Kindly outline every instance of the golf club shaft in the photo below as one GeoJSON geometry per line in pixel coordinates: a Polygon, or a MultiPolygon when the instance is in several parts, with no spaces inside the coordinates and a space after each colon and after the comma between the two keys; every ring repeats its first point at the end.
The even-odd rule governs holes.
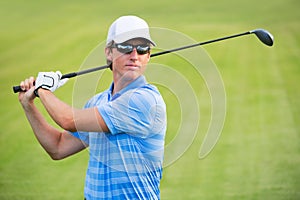
{"type": "MultiPolygon", "coordinates": [[[[178,51],[190,48],[207,44],[215,42],[232,38],[237,37],[244,35],[250,34],[250,32],[246,32],[244,33],[237,34],[235,35],[229,36],[208,41],[195,44],[185,46],[168,50],[156,53],[151,54],[150,57],[154,57],[178,51]]],[[[104,65],[104,66],[97,67],[84,70],[63,75],[61,78],[61,79],[66,78],[71,78],[80,75],[96,71],[108,68],[109,67],[108,65],[104,65]]]]}
{"type": "MultiPolygon", "coordinates": [[[[165,54],[171,53],[173,52],[182,50],[190,48],[207,44],[215,42],[232,38],[237,37],[244,35],[250,34],[250,32],[247,32],[238,34],[230,36],[229,36],[208,41],[195,44],[185,46],[168,50],[152,54],[149,56],[152,57],[159,56],[165,54]]],[[[66,78],[71,78],[80,75],[96,71],[108,68],[109,67],[108,65],[104,65],[104,66],[97,67],[88,69],[87,70],[83,70],[78,72],[75,72],[63,75],[61,78],[61,79],[66,78]]]]}
{"type": "MultiPolygon", "coordinates": [[[[170,53],[186,49],[194,47],[203,45],[220,41],[233,38],[238,37],[245,35],[247,35],[253,33],[249,31],[242,33],[233,35],[220,38],[207,41],[194,44],[181,47],[168,50],[152,54],[151,53],[151,57],[154,57],[170,53]]],[[[96,71],[108,68],[109,67],[108,65],[104,65],[104,66],[97,67],[89,69],[76,72],[69,73],[62,76],[61,79],[66,78],[72,78],[77,76],[80,75],[96,71]]],[[[13,89],[14,93],[21,92],[22,90],[20,86],[13,86],[13,89]]]]}
{"type": "Polygon", "coordinates": [[[211,43],[220,41],[228,39],[237,37],[245,35],[250,34],[249,30],[248,32],[246,32],[238,34],[233,35],[220,38],[207,41],[194,44],[181,47],[168,50],[152,54],[151,53],[151,57],[159,56],[165,54],[174,52],[190,48],[198,46],[203,46],[203,45],[211,43]]]}

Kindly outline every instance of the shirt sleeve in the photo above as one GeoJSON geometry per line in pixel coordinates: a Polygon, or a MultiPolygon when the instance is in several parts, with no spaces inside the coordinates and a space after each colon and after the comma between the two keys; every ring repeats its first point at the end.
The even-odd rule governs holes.
{"type": "Polygon", "coordinates": [[[88,147],[89,145],[89,133],[87,132],[69,132],[71,135],[79,139],[84,142],[88,147]]]}
{"type": "Polygon", "coordinates": [[[156,118],[161,116],[165,109],[158,109],[159,106],[163,106],[158,103],[157,98],[160,95],[148,89],[143,88],[139,88],[134,90],[128,91],[112,101],[111,101],[104,105],[100,105],[98,108],[99,112],[103,118],[112,134],[127,133],[136,136],[142,137],[146,137],[155,130],[157,120],[156,118]]]}

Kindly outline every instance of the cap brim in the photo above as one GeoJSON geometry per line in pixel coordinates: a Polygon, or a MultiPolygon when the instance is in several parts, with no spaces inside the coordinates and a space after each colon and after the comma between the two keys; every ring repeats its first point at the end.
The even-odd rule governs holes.
{"type": "Polygon", "coordinates": [[[112,40],[117,43],[122,43],[127,41],[130,40],[138,38],[144,39],[148,41],[154,46],[156,46],[156,44],[150,37],[150,33],[149,35],[148,29],[140,29],[138,30],[132,31],[123,33],[117,36],[112,40]]]}
{"type": "Polygon", "coordinates": [[[154,41],[150,40],[147,38],[139,37],[135,37],[137,38],[131,38],[127,40],[123,41],[125,40],[114,40],[114,42],[119,43],[123,43],[133,39],[141,39],[145,40],[151,44],[151,45],[156,46],[156,43],[154,41]]]}

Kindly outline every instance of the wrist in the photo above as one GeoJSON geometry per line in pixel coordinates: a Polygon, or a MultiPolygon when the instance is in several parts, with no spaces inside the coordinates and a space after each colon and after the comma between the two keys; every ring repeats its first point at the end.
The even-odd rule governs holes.
{"type": "Polygon", "coordinates": [[[38,96],[40,99],[48,95],[48,93],[52,93],[51,94],[53,93],[49,90],[45,88],[42,87],[37,90],[39,91],[37,91],[39,96],[38,96]]]}
{"type": "Polygon", "coordinates": [[[30,99],[32,100],[25,100],[21,101],[21,104],[24,110],[24,111],[29,112],[33,109],[35,105],[34,104],[34,99],[30,99]]]}
{"type": "Polygon", "coordinates": [[[39,87],[35,89],[34,92],[35,96],[38,97],[39,97],[38,90],[42,87],[39,87]]]}
{"type": "Polygon", "coordinates": [[[49,91],[47,88],[39,87],[38,88],[34,90],[34,93],[36,97],[40,97],[40,93],[44,92],[42,91],[47,91],[48,90],[49,91]]]}

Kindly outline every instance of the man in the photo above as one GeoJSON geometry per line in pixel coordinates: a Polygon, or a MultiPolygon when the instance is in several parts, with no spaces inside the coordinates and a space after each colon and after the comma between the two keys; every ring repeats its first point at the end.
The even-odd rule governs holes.
{"type": "Polygon", "coordinates": [[[36,80],[32,77],[21,82],[20,86],[24,90],[19,95],[19,100],[36,137],[39,142],[52,159],[59,160],[74,154],[88,147],[90,157],[86,177],[84,193],[86,199],[160,199],[160,193],[159,186],[162,175],[162,166],[165,134],[166,128],[166,109],[164,101],[156,87],[147,83],[143,75],[150,58],[150,47],[155,44],[150,37],[148,25],[145,21],[135,16],[124,16],[117,19],[110,27],[107,38],[105,51],[106,59],[112,70],[113,82],[108,90],[96,95],[89,100],[83,109],[77,109],[70,106],[60,100],[52,93],[67,81],[61,78],[61,72],[40,72],[36,80]],[[64,131],[58,130],[47,123],[45,119],[35,106],[34,100],[37,95],[50,116],[64,131]]]}

